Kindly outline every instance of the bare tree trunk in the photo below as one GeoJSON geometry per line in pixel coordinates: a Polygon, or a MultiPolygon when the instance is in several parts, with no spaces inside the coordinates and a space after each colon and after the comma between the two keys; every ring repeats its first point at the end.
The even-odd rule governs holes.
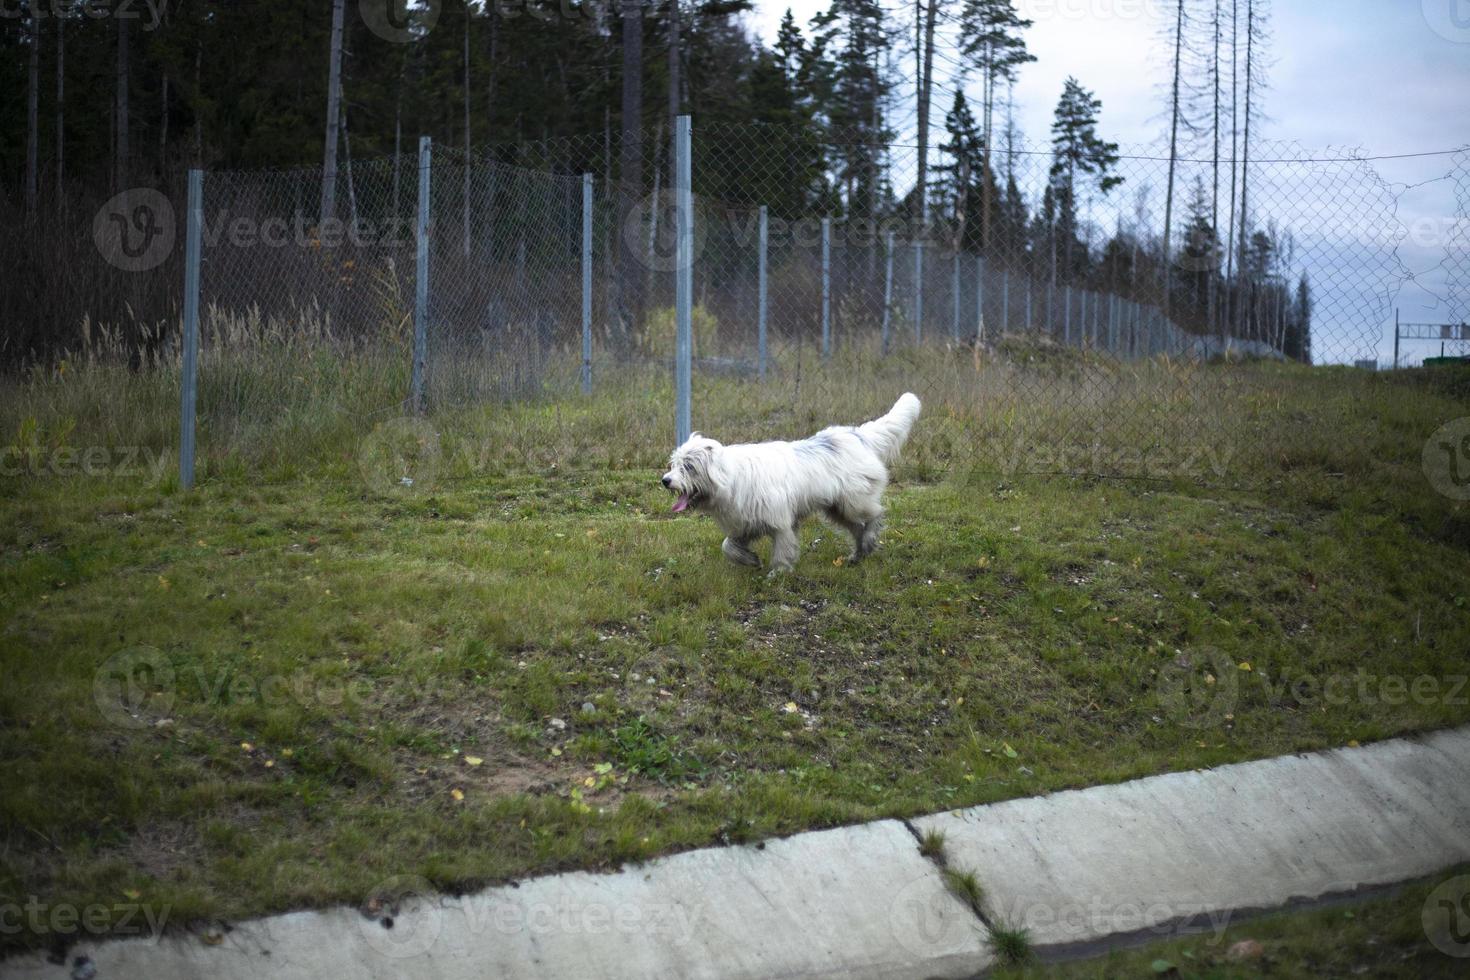
{"type": "Polygon", "coordinates": [[[988,51],[986,62],[986,76],[983,88],[983,137],[984,141],[982,163],[982,209],[980,235],[981,249],[988,255],[991,246],[992,211],[991,188],[993,181],[992,156],[993,134],[993,112],[995,86],[994,53],[988,51]]]}
{"type": "MultiPolygon", "coordinates": [[[[641,0],[621,0],[623,64],[620,163],[621,213],[626,221],[638,204],[643,182],[642,161],[642,10],[641,0]]],[[[625,342],[642,318],[643,276],[635,244],[624,235],[621,250],[623,260],[620,275],[622,324],[625,342]]]]}
{"type": "Polygon", "coordinates": [[[65,56],[64,31],[64,19],[57,17],[56,22],[57,45],[56,80],[56,182],[58,210],[64,207],[65,196],[62,192],[64,177],[65,139],[64,112],[65,98],[64,74],[65,56]]]}
{"type": "Polygon", "coordinates": [[[466,2],[463,44],[463,135],[464,161],[462,183],[462,205],[463,253],[467,258],[470,254],[471,240],[470,223],[471,169],[470,164],[471,140],[470,95],[471,89],[470,66],[470,48],[471,6],[466,2]]]}
{"type": "Polygon", "coordinates": [[[397,91],[395,97],[395,120],[392,179],[392,214],[396,219],[400,213],[401,147],[402,139],[402,97],[404,82],[403,73],[400,72],[397,91]]]}
{"type": "Polygon", "coordinates": [[[129,99],[128,95],[129,77],[129,18],[119,17],[115,91],[116,99],[116,143],[115,147],[116,187],[119,191],[127,187],[129,176],[129,99]]]}
{"type": "Polygon", "coordinates": [[[324,222],[334,215],[336,189],[341,89],[341,68],[344,10],[344,0],[334,0],[329,57],[329,75],[327,99],[327,111],[320,218],[324,222]]]}
{"type": "Polygon", "coordinates": [[[1218,330],[1217,301],[1219,273],[1218,256],[1213,250],[1220,237],[1218,219],[1220,179],[1220,128],[1221,116],[1220,51],[1222,26],[1220,0],[1212,0],[1212,29],[1211,80],[1213,106],[1212,125],[1212,167],[1211,232],[1212,236],[1208,286],[1207,315],[1210,332],[1218,330]]]}
{"type": "Polygon", "coordinates": [[[348,125],[346,107],[343,105],[341,115],[341,127],[345,156],[345,171],[349,200],[349,223],[355,227],[357,220],[357,212],[355,192],[355,186],[352,169],[352,159],[350,141],[350,131],[348,125]]]}
{"type": "Polygon", "coordinates": [[[1226,262],[1227,301],[1224,319],[1227,327],[1234,322],[1234,309],[1237,304],[1238,285],[1234,282],[1236,249],[1235,244],[1238,144],[1238,0],[1231,0],[1231,83],[1231,116],[1230,190],[1229,203],[1228,232],[1225,238],[1226,262]]]}
{"type": "MultiPolygon", "coordinates": [[[[657,130],[654,150],[653,199],[656,203],[660,198],[660,186],[662,171],[659,161],[659,155],[662,151],[668,158],[671,166],[672,154],[666,152],[663,143],[664,125],[661,121],[657,130]]],[[[655,253],[659,221],[663,210],[656,206],[651,209],[648,232],[646,253],[651,260],[655,253]]]]}
{"type": "Polygon", "coordinates": [[[671,135],[681,106],[681,58],[680,7],[679,0],[670,0],[670,21],[668,59],[669,83],[669,123],[671,135]]]}
{"type": "Polygon", "coordinates": [[[920,228],[927,227],[927,158],[930,122],[930,106],[932,90],[935,26],[938,0],[929,0],[927,7],[923,0],[916,0],[916,16],[922,23],[921,32],[922,40],[918,52],[918,72],[917,125],[918,156],[915,201],[920,228]]]}
{"type": "Polygon", "coordinates": [[[1180,116],[1180,94],[1184,21],[1184,0],[1177,0],[1173,64],[1173,78],[1171,90],[1171,132],[1165,215],[1162,246],[1163,306],[1165,318],[1169,318],[1171,306],[1171,278],[1172,223],[1175,181],[1178,152],[1178,135],[1180,116]]]}
{"type": "Polygon", "coordinates": [[[1243,128],[1241,174],[1241,197],[1239,223],[1239,246],[1242,271],[1244,267],[1249,230],[1249,167],[1251,147],[1251,127],[1253,104],[1254,42],[1257,28],[1255,22],[1256,0],[1246,0],[1247,13],[1246,80],[1244,105],[1245,115],[1243,128]]]}
{"type": "Polygon", "coordinates": [[[198,41],[196,45],[195,75],[194,82],[194,97],[195,101],[194,114],[195,167],[203,167],[202,116],[198,104],[202,93],[201,82],[202,74],[201,70],[202,62],[202,41],[198,41]]]}
{"type": "Polygon", "coordinates": [[[159,151],[159,169],[161,175],[167,172],[167,145],[169,125],[169,77],[166,72],[162,75],[161,92],[161,105],[159,151]]]}
{"type": "Polygon", "coordinates": [[[30,44],[27,105],[27,133],[25,187],[25,205],[28,216],[35,216],[38,205],[39,131],[40,39],[40,25],[34,9],[30,9],[29,21],[30,44]]]}

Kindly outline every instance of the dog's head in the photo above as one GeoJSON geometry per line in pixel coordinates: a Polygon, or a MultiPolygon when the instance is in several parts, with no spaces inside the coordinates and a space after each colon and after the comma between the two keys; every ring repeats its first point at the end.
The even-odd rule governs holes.
{"type": "Polygon", "coordinates": [[[696,432],[671,454],[669,470],[662,476],[661,483],[677,496],[672,510],[677,513],[700,504],[709,498],[713,491],[710,467],[716,453],[721,447],[719,443],[696,432]]]}

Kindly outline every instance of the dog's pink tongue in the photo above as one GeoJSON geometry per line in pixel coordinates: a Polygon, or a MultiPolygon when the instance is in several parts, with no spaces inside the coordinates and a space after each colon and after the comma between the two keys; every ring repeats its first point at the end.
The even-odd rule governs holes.
{"type": "Polygon", "coordinates": [[[689,505],[690,501],[690,497],[688,493],[680,493],[673,507],[673,512],[678,513],[684,511],[689,505]]]}

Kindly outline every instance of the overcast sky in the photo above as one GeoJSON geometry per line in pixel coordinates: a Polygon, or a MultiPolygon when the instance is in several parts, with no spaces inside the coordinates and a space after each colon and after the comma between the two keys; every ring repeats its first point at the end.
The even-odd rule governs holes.
{"type": "MultiPolygon", "coordinates": [[[[1470,144],[1470,0],[1276,0],[1271,5],[1268,88],[1263,95],[1262,148],[1278,140],[1312,151],[1358,147],[1373,155],[1421,153],[1470,144]]],[[[1447,237],[1470,277],[1463,221],[1456,241],[1447,230],[1457,210],[1448,156],[1373,162],[1391,190],[1375,192],[1363,171],[1355,172],[1341,210],[1343,228],[1321,229],[1309,269],[1325,288],[1338,288],[1336,315],[1360,322],[1359,306],[1372,306],[1376,318],[1391,323],[1395,305],[1411,320],[1470,316],[1470,311],[1445,309],[1446,278],[1443,269],[1447,237]],[[1396,292],[1398,276],[1370,272],[1378,257],[1365,250],[1349,255],[1353,236],[1389,238],[1411,233],[1398,256],[1423,282],[1396,292]],[[1352,224],[1365,213],[1394,215],[1393,227],[1360,228],[1352,224]],[[1340,264],[1317,268],[1333,254],[1348,256],[1340,264]]],[[[1023,67],[1016,89],[1017,123],[1030,141],[1046,141],[1053,110],[1067,75],[1074,75],[1103,101],[1100,132],[1129,151],[1157,150],[1166,129],[1160,80],[1167,77],[1167,49],[1161,38],[1172,0],[1016,0],[1019,13],[1035,23],[1024,35],[1037,62],[1023,67]]],[[[1301,195],[1307,205],[1300,220],[1316,219],[1331,205],[1341,173],[1325,174],[1316,187],[1300,166],[1290,181],[1283,169],[1273,190],[1286,201],[1301,195]]],[[[751,25],[770,43],[788,6],[803,27],[829,0],[758,1],[751,25]]],[[[955,82],[947,65],[954,53],[953,29],[941,33],[935,124],[941,126],[955,82]]],[[[913,84],[905,80],[894,115],[904,141],[913,142],[913,84]]],[[[1391,357],[1391,333],[1368,336],[1362,323],[1341,325],[1362,335],[1362,353],[1391,357]]],[[[961,0],[952,0],[940,9],[958,11],[961,0]]],[[[966,93],[974,100],[979,87],[971,82],[966,93]]]]}

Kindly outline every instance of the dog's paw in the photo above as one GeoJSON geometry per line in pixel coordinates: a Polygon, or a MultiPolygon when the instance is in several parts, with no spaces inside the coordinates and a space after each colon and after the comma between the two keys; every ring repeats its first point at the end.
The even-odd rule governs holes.
{"type": "Polygon", "coordinates": [[[759,568],[763,565],[760,558],[751,550],[738,544],[727,537],[722,544],[722,553],[731,561],[740,565],[759,568]]]}

